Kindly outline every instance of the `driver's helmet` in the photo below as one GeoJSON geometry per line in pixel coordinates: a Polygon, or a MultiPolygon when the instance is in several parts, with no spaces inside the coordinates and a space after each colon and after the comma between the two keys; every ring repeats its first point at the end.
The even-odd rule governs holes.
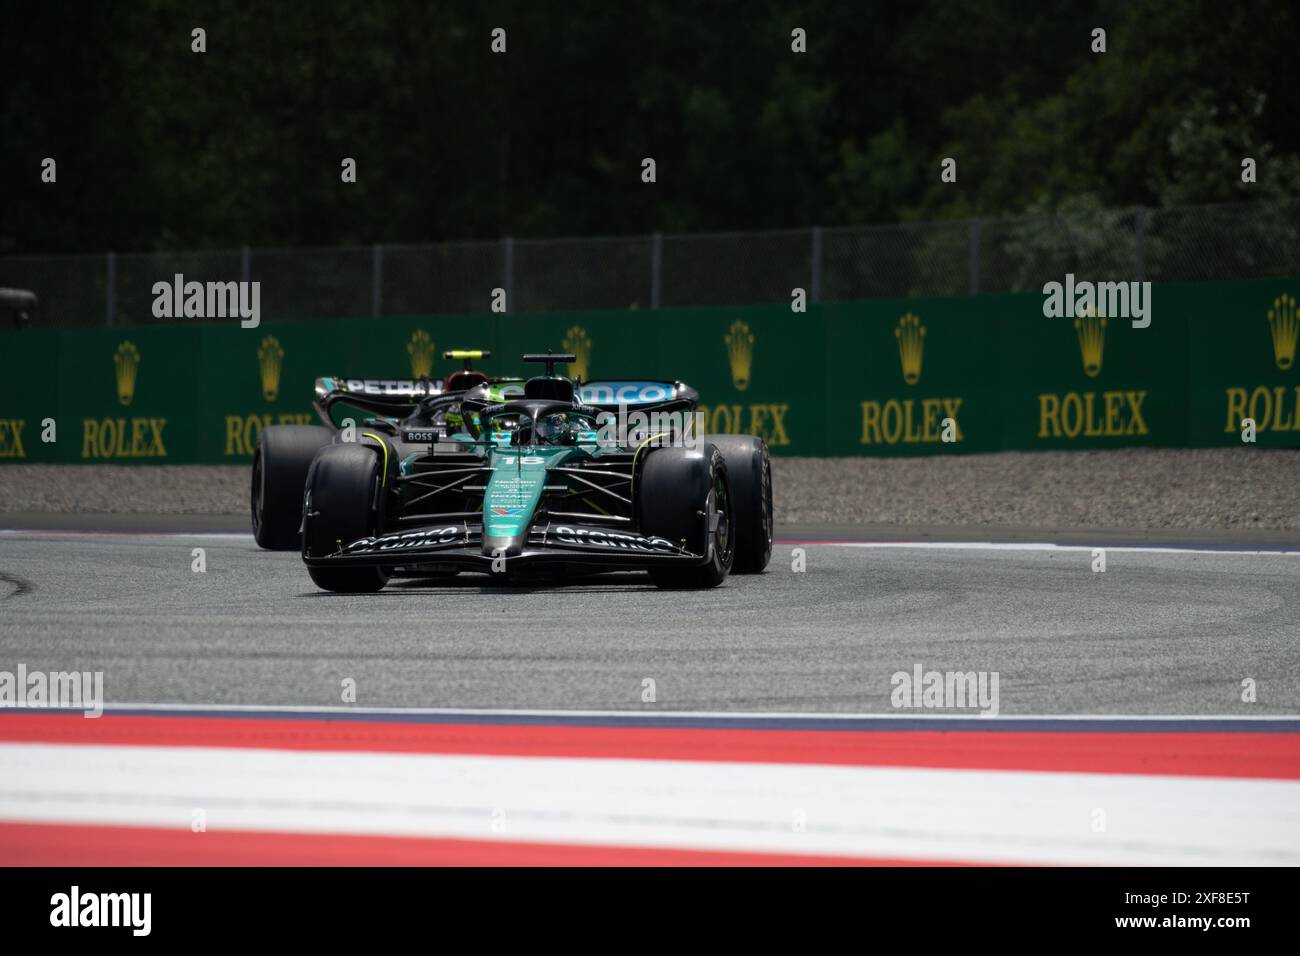
{"type": "Polygon", "coordinates": [[[569,415],[562,413],[555,413],[541,418],[536,424],[534,430],[534,439],[537,444],[549,445],[572,444],[573,428],[569,420],[569,415]]]}

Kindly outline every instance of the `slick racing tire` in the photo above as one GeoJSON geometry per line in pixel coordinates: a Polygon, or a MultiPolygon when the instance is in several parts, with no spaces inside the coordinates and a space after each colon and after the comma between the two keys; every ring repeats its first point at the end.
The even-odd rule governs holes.
{"type": "Polygon", "coordinates": [[[650,573],[655,584],[662,588],[710,588],[721,584],[731,570],[735,557],[734,512],[726,462],[721,452],[710,443],[702,443],[695,450],[678,447],[657,448],[650,451],[636,480],[643,534],[662,537],[695,553],[709,555],[704,562],[695,566],[653,568],[650,573]]]}
{"type": "Polygon", "coordinates": [[[261,432],[253,456],[251,492],[251,519],[256,544],[267,550],[299,550],[301,546],[299,531],[302,514],[302,502],[306,478],[316,451],[332,442],[333,434],[328,428],[306,425],[281,425],[265,427],[261,432]]]}
{"type": "MultiPolygon", "coordinates": [[[[306,481],[303,542],[303,557],[334,554],[341,546],[375,533],[377,521],[374,505],[380,477],[379,457],[375,450],[364,445],[347,443],[330,445],[319,452],[312,465],[306,481]]],[[[391,568],[368,565],[329,567],[308,567],[310,577],[317,586],[327,591],[359,593],[379,591],[387,582],[391,568]]]]}
{"type": "Polygon", "coordinates": [[[770,562],[773,537],[773,500],[770,456],[766,444],[760,437],[735,435],[707,435],[704,439],[719,449],[726,462],[735,516],[736,553],[733,573],[762,573],[770,562]]]}

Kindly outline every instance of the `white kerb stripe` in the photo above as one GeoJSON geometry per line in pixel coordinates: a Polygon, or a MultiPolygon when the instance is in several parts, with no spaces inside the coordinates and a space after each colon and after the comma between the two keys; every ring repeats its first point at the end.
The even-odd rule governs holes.
{"type": "Polygon", "coordinates": [[[203,809],[209,830],[250,830],[438,837],[939,860],[1101,864],[1300,865],[1300,782],[1188,777],[663,761],[37,744],[0,744],[0,820],[190,828],[194,810],[203,809]]]}

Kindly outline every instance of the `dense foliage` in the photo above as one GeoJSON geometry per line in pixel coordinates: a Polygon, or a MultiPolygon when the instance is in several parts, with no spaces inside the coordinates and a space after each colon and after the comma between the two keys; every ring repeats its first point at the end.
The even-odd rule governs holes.
{"type": "Polygon", "coordinates": [[[1300,193],[1300,84],[1294,83],[1300,6],[1213,0],[991,2],[987,0],[643,2],[533,0],[514,4],[329,0],[186,4],[152,0],[73,4],[53,1],[9,5],[0,32],[0,250],[8,253],[286,245],[742,229],[1012,214],[1033,209],[1208,202],[1300,193]],[[1259,163],[1257,184],[1242,184],[1240,163],[1248,155],[1259,163]],[[958,183],[940,183],[940,160],[958,159],[958,183]],[[57,185],[40,184],[41,160],[57,159],[57,185]],[[358,183],[340,182],[342,158],[356,158],[358,183]],[[490,31],[507,30],[507,53],[490,51],[490,31]],[[656,159],[657,183],[641,182],[641,159],[656,159]],[[807,53],[791,52],[791,30],[807,31],[807,53]],[[207,53],[190,51],[194,27],[206,29],[207,53]],[[1094,27],[1107,30],[1107,53],[1091,52],[1094,27]]]}

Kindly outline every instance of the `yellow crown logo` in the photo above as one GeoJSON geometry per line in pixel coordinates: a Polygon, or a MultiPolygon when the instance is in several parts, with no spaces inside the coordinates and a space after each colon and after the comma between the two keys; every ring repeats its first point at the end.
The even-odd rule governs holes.
{"type": "Polygon", "coordinates": [[[435,344],[427,332],[422,329],[417,329],[412,335],[406,347],[410,360],[410,365],[412,376],[417,379],[431,374],[435,355],[435,344]]]}
{"type": "Polygon", "coordinates": [[[898,342],[901,368],[905,382],[910,385],[916,384],[919,379],[922,367],[924,340],[926,328],[920,324],[919,318],[910,312],[901,317],[894,333],[898,342]]]}
{"type": "Polygon", "coordinates": [[[568,329],[562,342],[562,351],[575,355],[575,361],[569,365],[570,374],[580,380],[587,381],[593,342],[584,327],[576,325],[568,329]]]}
{"type": "Polygon", "coordinates": [[[1298,321],[1295,297],[1284,294],[1274,301],[1273,307],[1267,313],[1277,368],[1287,370],[1293,366],[1294,362],[1300,325],[1298,321]]]}
{"type": "Polygon", "coordinates": [[[1089,309],[1086,314],[1082,313],[1074,320],[1085,374],[1089,377],[1096,377],[1101,370],[1104,345],[1104,332],[1108,319],[1097,314],[1095,309],[1089,309]]]}
{"type": "Polygon", "coordinates": [[[277,339],[273,336],[268,335],[262,341],[257,353],[259,365],[262,390],[266,401],[271,402],[277,398],[282,366],[284,351],[277,339]]]}
{"type": "Polygon", "coordinates": [[[733,384],[737,390],[742,391],[747,389],[750,383],[755,338],[746,323],[738,320],[733,323],[724,339],[727,349],[733,384]]]}
{"type": "Polygon", "coordinates": [[[115,374],[119,402],[124,406],[129,405],[133,399],[136,384],[140,358],[140,353],[136,346],[130,341],[124,341],[118,347],[114,355],[115,374]]]}

